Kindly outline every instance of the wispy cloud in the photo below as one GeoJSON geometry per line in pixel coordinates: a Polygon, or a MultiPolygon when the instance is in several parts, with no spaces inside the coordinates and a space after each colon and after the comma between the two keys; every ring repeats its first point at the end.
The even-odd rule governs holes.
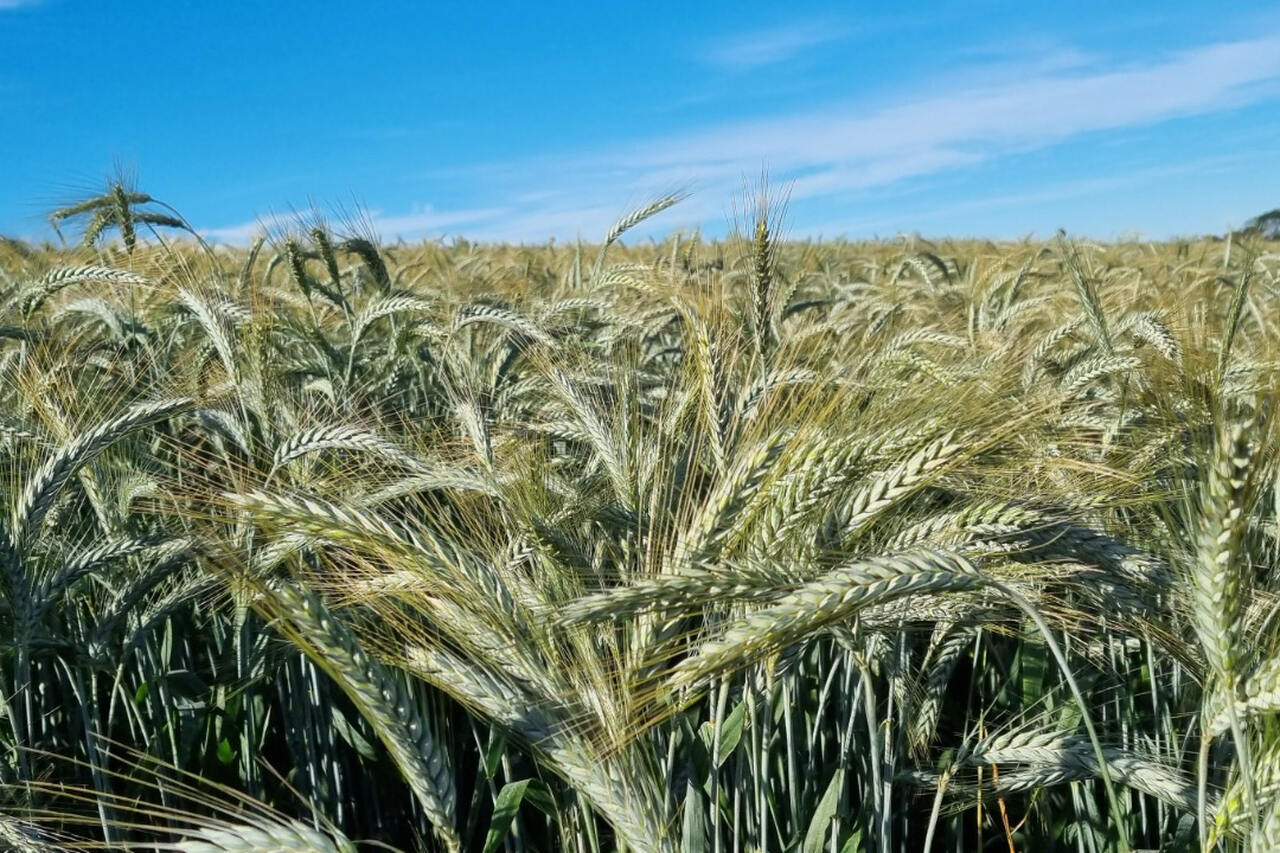
{"type": "Polygon", "coordinates": [[[698,55],[707,64],[728,70],[743,71],[784,62],[812,49],[847,38],[851,30],[845,25],[814,21],[797,25],[777,27],[732,35],[713,42],[698,55]]]}
{"type": "MultiPolygon", "coordinates": [[[[1118,64],[1074,54],[1071,62],[1050,62],[1030,74],[1024,62],[1011,63],[1003,72],[989,66],[979,80],[949,86],[945,80],[928,80],[919,92],[873,108],[856,103],[832,104],[822,109],[726,123],[665,137],[646,139],[518,169],[502,163],[495,174],[538,174],[543,186],[555,186],[563,205],[589,211],[617,199],[682,184],[696,185],[700,196],[723,200],[740,190],[744,175],[756,174],[766,164],[776,180],[790,182],[794,211],[808,198],[848,196],[908,180],[951,173],[1092,134],[1124,133],[1170,121],[1275,100],[1280,94],[1280,35],[1211,44],[1142,63],[1118,64]]],[[[712,214],[723,202],[703,208],[712,214]]]]}
{"type": "MultiPolygon", "coordinates": [[[[410,240],[427,236],[432,236],[473,223],[498,220],[508,215],[508,210],[502,207],[439,211],[430,206],[423,206],[405,213],[389,215],[379,210],[365,211],[360,216],[360,227],[369,227],[383,240],[392,241],[400,239],[410,240]]],[[[241,223],[202,230],[202,236],[214,243],[245,244],[258,235],[288,230],[303,222],[324,218],[322,213],[313,207],[303,211],[287,214],[272,214],[241,223]]]]}
{"type": "MultiPolygon", "coordinates": [[[[638,146],[624,158],[627,166],[639,170],[662,169],[694,175],[728,167],[740,168],[765,161],[780,169],[814,168],[860,172],[867,167],[892,178],[899,171],[914,172],[917,160],[937,160],[939,152],[967,153],[984,159],[1013,149],[1045,145],[1084,133],[1140,126],[1183,116],[1227,109],[1276,94],[1275,84],[1280,82],[1280,36],[1205,46],[1153,64],[1011,78],[981,86],[913,98],[871,111],[847,106],[731,124],[638,146]]],[[[840,180],[832,189],[844,189],[848,182],[840,180]]]]}
{"type": "MultiPolygon", "coordinates": [[[[433,184],[451,188],[451,196],[480,185],[487,193],[464,210],[425,208],[403,214],[376,214],[373,222],[384,238],[411,237],[447,231],[487,240],[540,241],[552,236],[597,238],[627,206],[677,186],[693,187],[697,194],[660,218],[659,228],[723,223],[729,216],[730,200],[741,191],[744,178],[767,166],[774,182],[789,184],[792,215],[806,218],[805,205],[823,197],[850,208],[873,193],[901,193],[925,180],[948,177],[1083,137],[1108,134],[1119,140],[1170,121],[1275,101],[1280,97],[1280,34],[1215,43],[1137,63],[1122,63],[1065,49],[1064,59],[1031,65],[1018,58],[1004,65],[984,63],[981,74],[965,74],[972,66],[952,69],[887,103],[882,93],[866,93],[878,101],[839,101],[818,109],[723,122],[681,133],[633,140],[535,159],[484,164],[424,176],[433,184]]],[[[244,238],[244,225],[209,232],[225,239],[244,238]]],[[[781,57],[785,49],[758,47],[755,57],[781,57]]],[[[792,34],[792,46],[806,41],[792,34]]]]}
{"type": "Polygon", "coordinates": [[[212,228],[199,229],[202,236],[207,240],[214,243],[245,244],[257,236],[276,232],[290,227],[294,224],[313,215],[314,211],[308,210],[289,214],[267,214],[241,223],[212,228]]]}
{"type": "Polygon", "coordinates": [[[408,213],[391,215],[375,210],[368,215],[369,223],[376,232],[385,239],[409,239],[458,229],[471,224],[495,220],[508,215],[508,208],[499,207],[438,211],[433,207],[428,206],[408,213]]]}
{"type": "MultiPolygon", "coordinates": [[[[920,205],[886,216],[872,217],[857,221],[832,221],[812,224],[808,230],[812,233],[829,236],[847,234],[854,230],[879,233],[902,228],[914,228],[929,233],[928,227],[920,229],[922,223],[962,219],[968,214],[996,210],[1020,210],[1032,205],[1054,217],[1057,209],[1044,203],[1074,198],[1095,197],[1114,191],[1159,185],[1172,178],[1217,171],[1239,164],[1272,159],[1278,152],[1271,151],[1228,154],[1160,167],[1128,169],[1115,173],[1087,179],[1054,182],[1031,190],[986,194],[942,204],[920,205]]],[[[1044,222],[1038,216],[1036,221],[1027,223],[1026,234],[1039,226],[1054,229],[1063,226],[1061,222],[1044,222]]],[[[954,237],[979,236],[961,230],[949,230],[944,235],[954,237]]]]}

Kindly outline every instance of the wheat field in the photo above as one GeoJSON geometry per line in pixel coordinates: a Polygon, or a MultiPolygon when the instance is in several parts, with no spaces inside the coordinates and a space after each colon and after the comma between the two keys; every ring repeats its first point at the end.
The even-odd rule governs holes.
{"type": "Polygon", "coordinates": [[[454,241],[382,246],[360,222],[301,221],[247,247],[206,246],[177,212],[123,185],[52,215],[64,244],[0,243],[0,634],[0,837],[10,850],[333,851],[1075,851],[1280,849],[1280,547],[1276,369],[1280,336],[1280,245],[1251,234],[1156,244],[1074,241],[784,241],[776,207],[755,207],[734,237],[630,240],[626,232],[680,200],[669,196],[622,217],[599,244],[496,246],[454,241]]]}

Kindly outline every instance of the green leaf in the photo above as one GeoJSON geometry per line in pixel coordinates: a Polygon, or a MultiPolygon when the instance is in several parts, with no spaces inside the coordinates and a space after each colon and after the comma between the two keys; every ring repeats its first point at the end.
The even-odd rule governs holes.
{"type": "Polygon", "coordinates": [[[174,697],[191,700],[204,699],[209,695],[210,688],[195,672],[185,669],[175,669],[165,673],[163,677],[164,684],[174,697]]]}
{"type": "MultiPolygon", "coordinates": [[[[736,748],[741,739],[746,713],[746,701],[739,703],[727,716],[720,728],[720,741],[717,767],[723,764],[736,748]]],[[[715,725],[709,721],[702,724],[700,728],[700,735],[706,744],[708,752],[714,756],[715,734],[715,725]]]]}
{"type": "Polygon", "coordinates": [[[505,751],[507,740],[506,732],[498,728],[490,728],[489,741],[484,754],[484,765],[487,778],[492,779],[497,772],[502,756],[505,751]]]}
{"type": "MultiPolygon", "coordinates": [[[[706,745],[705,738],[696,730],[690,715],[684,715],[678,721],[678,728],[674,729],[669,748],[682,755],[685,767],[681,778],[702,779],[705,787],[712,773],[710,753],[706,745]]],[[[671,784],[678,789],[680,783],[678,779],[671,784]]]]}
{"type": "Polygon", "coordinates": [[[1030,633],[1024,635],[1018,653],[1021,683],[1021,697],[1024,708],[1043,701],[1048,670],[1048,651],[1032,624],[1030,633]]]}
{"type": "Polygon", "coordinates": [[[149,693],[149,682],[143,681],[138,687],[135,693],[134,700],[135,704],[140,704],[145,700],[149,693]]]}
{"type": "Polygon", "coordinates": [[[828,786],[811,819],[802,847],[803,853],[822,853],[825,843],[828,829],[835,815],[844,780],[844,771],[841,767],[835,771],[828,786]]]}
{"type": "Polygon", "coordinates": [[[689,781],[683,805],[683,821],[681,850],[685,853],[704,853],[708,849],[708,838],[707,815],[702,792],[689,781]]]}
{"type": "Polygon", "coordinates": [[[228,739],[224,737],[218,744],[217,753],[217,757],[220,762],[225,765],[230,765],[236,760],[237,752],[232,747],[228,739]]]}
{"type": "Polygon", "coordinates": [[[373,746],[347,719],[338,707],[332,707],[331,722],[333,727],[341,738],[355,749],[359,755],[368,760],[376,760],[378,754],[373,746]]]}
{"type": "Polygon", "coordinates": [[[558,809],[555,798],[549,787],[540,780],[531,780],[524,797],[524,802],[538,809],[548,816],[555,818],[558,814],[558,809]]]}
{"type": "Polygon", "coordinates": [[[526,779],[506,784],[501,789],[495,802],[493,815],[483,849],[485,853],[493,853],[498,847],[507,834],[517,814],[531,780],[526,779]]]}

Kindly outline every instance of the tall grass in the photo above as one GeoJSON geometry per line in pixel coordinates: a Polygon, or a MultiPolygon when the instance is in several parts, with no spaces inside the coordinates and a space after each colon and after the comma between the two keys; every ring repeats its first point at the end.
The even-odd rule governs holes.
{"type": "Polygon", "coordinates": [[[786,242],[767,203],[738,236],[712,242],[695,234],[624,244],[626,232],[680,200],[670,195],[621,217],[599,246],[378,245],[365,233],[312,224],[238,250],[162,235],[189,225],[150,196],[117,186],[52,218],[75,248],[0,243],[0,629],[9,642],[0,664],[0,836],[12,849],[351,850],[371,841],[405,850],[949,850],[1278,849],[1280,832],[1280,631],[1275,620],[1280,529],[1275,422],[1279,254],[1273,244],[1170,243],[786,242]]]}

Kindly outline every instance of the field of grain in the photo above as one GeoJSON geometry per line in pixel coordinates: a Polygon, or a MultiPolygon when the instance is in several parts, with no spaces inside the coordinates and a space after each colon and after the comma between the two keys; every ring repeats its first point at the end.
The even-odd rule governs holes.
{"type": "Polygon", "coordinates": [[[506,850],[801,851],[1280,850],[1280,548],[1276,370],[1280,332],[1280,246],[1250,235],[1164,244],[1049,242],[787,242],[765,206],[734,237],[627,240],[626,232],[676,199],[629,214],[596,245],[380,245],[357,224],[304,222],[245,248],[207,247],[151,197],[117,187],[54,216],[67,246],[0,243],[0,832],[9,850],[129,848],[195,851],[506,850]]]}

